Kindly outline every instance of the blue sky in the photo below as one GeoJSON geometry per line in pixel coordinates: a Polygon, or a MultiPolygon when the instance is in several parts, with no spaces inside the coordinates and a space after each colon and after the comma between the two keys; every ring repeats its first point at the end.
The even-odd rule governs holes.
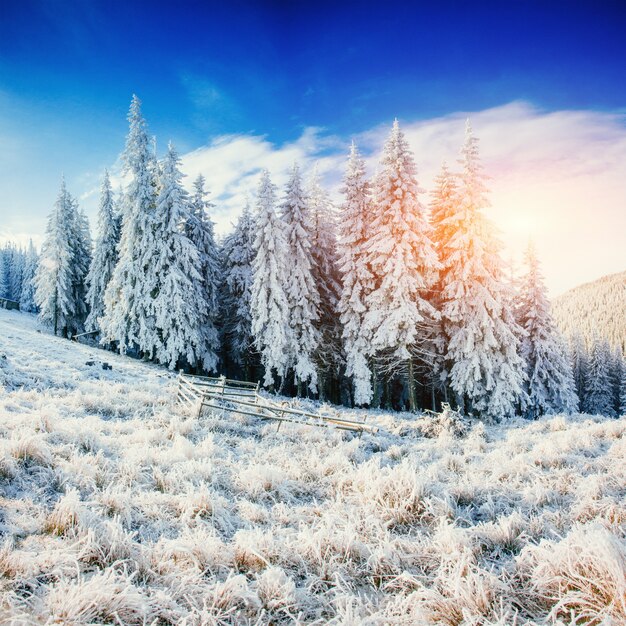
{"type": "Polygon", "coordinates": [[[183,154],[204,148],[220,137],[236,135],[260,138],[279,148],[300,140],[312,128],[318,128],[317,156],[342,148],[351,136],[366,133],[396,118],[411,123],[492,109],[523,101],[543,113],[575,110],[610,115],[626,113],[626,5],[622,2],[538,2],[522,1],[478,2],[152,2],[3,0],[0,4],[0,141],[4,144],[0,156],[0,231],[23,235],[27,226],[39,235],[63,171],[76,195],[84,196],[87,208],[93,212],[93,191],[104,167],[113,166],[123,145],[129,96],[136,91],[144,103],[144,112],[162,148],[171,138],[183,154]]]}

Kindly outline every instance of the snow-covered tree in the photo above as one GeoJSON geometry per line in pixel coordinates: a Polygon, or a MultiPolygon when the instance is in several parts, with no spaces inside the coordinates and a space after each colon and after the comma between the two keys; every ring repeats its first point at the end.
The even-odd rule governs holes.
{"type": "Polygon", "coordinates": [[[352,378],[355,405],[368,405],[372,400],[373,394],[370,369],[368,364],[369,342],[364,332],[363,323],[366,311],[366,300],[373,287],[373,278],[368,262],[369,225],[371,220],[372,204],[370,183],[366,177],[364,162],[353,141],[342,188],[345,200],[341,207],[338,229],[338,265],[341,277],[341,290],[338,304],[346,362],[346,376],[352,378]]]}
{"type": "Polygon", "coordinates": [[[583,411],[588,414],[615,417],[615,410],[613,404],[613,388],[611,376],[611,351],[607,341],[596,338],[592,346],[590,357],[586,388],[583,405],[583,411]]]}
{"type": "Polygon", "coordinates": [[[363,326],[366,337],[370,338],[372,351],[392,371],[402,368],[406,374],[410,409],[414,411],[417,407],[415,384],[415,359],[424,357],[429,350],[433,323],[438,314],[430,302],[430,291],[437,276],[438,262],[431,238],[431,229],[419,196],[422,191],[418,186],[414,157],[396,119],[384,148],[380,171],[375,180],[374,218],[371,227],[368,249],[368,263],[374,277],[374,286],[366,298],[366,310],[363,326]]]}
{"type": "Polygon", "coordinates": [[[584,403],[584,398],[586,391],[589,366],[589,355],[583,339],[580,334],[576,334],[572,339],[570,346],[571,357],[575,390],[579,400],[577,410],[582,411],[584,403]]]}
{"type": "Polygon", "coordinates": [[[520,352],[526,364],[527,381],[525,382],[526,398],[525,410],[533,418],[543,414],[574,413],[578,405],[571,363],[562,339],[557,330],[550,311],[550,305],[537,258],[532,244],[526,253],[527,272],[522,282],[519,298],[518,320],[525,332],[522,339],[520,352]]]}
{"type": "Polygon", "coordinates": [[[625,365],[621,348],[617,347],[611,352],[611,376],[612,398],[614,414],[618,416],[621,415],[621,383],[623,378],[625,365]]]}
{"type": "Polygon", "coordinates": [[[35,277],[37,270],[39,259],[37,252],[31,239],[25,255],[25,260],[23,276],[23,281],[20,299],[20,310],[27,312],[33,313],[37,311],[37,306],[35,300],[35,277]]]}
{"type": "Polygon", "coordinates": [[[446,355],[450,384],[461,410],[493,418],[504,417],[513,414],[523,394],[524,363],[518,353],[520,330],[516,323],[510,305],[511,300],[503,274],[498,242],[491,227],[482,210],[489,205],[486,195],[487,191],[478,152],[478,141],[473,135],[468,120],[461,161],[462,169],[460,191],[461,198],[455,213],[446,220],[453,234],[445,246],[445,258],[450,260],[441,273],[441,306],[444,330],[448,340],[446,355]]]}
{"type": "Polygon", "coordinates": [[[200,174],[193,183],[193,192],[190,199],[190,215],[187,225],[187,235],[197,249],[200,262],[201,289],[203,306],[202,312],[205,337],[204,347],[205,351],[202,361],[205,365],[205,369],[212,371],[216,369],[218,360],[217,356],[220,346],[220,341],[217,326],[219,315],[219,285],[221,278],[219,251],[215,239],[213,222],[208,212],[214,205],[207,200],[208,193],[205,189],[205,178],[200,174]]]}
{"type": "Polygon", "coordinates": [[[25,258],[22,250],[13,245],[11,248],[10,263],[9,285],[10,291],[10,299],[19,303],[21,296],[23,281],[24,268],[25,258]]]}
{"type": "Polygon", "coordinates": [[[255,254],[254,244],[256,232],[256,226],[247,201],[232,233],[224,238],[222,250],[225,279],[225,298],[224,307],[226,312],[225,330],[227,349],[230,359],[239,367],[243,369],[244,377],[249,380],[251,376],[251,369],[255,361],[252,330],[251,300],[253,276],[253,266],[255,254]]]}
{"type": "Polygon", "coordinates": [[[122,354],[131,346],[151,355],[158,340],[156,335],[152,288],[146,280],[150,263],[157,246],[154,240],[152,223],[155,206],[154,158],[151,152],[151,144],[141,112],[139,98],[133,96],[128,117],[130,127],[124,154],[125,170],[132,176],[123,205],[122,225],[119,249],[119,259],[105,293],[105,314],[101,321],[102,342],[116,341],[122,354]]]}
{"type": "Polygon", "coordinates": [[[8,241],[0,251],[0,296],[19,303],[23,282],[23,277],[25,262],[25,251],[18,247],[13,243],[8,241]]]}
{"type": "Polygon", "coordinates": [[[293,367],[295,379],[298,385],[308,383],[310,391],[317,391],[317,372],[313,361],[320,342],[320,334],[318,329],[320,300],[319,288],[315,280],[312,247],[314,225],[307,197],[304,191],[298,166],[294,165],[286,187],[281,216],[284,223],[288,251],[286,263],[289,270],[289,279],[286,283],[286,291],[289,307],[289,324],[293,337],[293,367]]]}
{"type": "Polygon", "coordinates": [[[78,330],[80,323],[75,296],[75,272],[73,267],[74,255],[72,245],[72,233],[74,226],[73,201],[63,180],[59,194],[53,210],[49,217],[44,241],[35,279],[36,292],[35,297],[42,321],[53,328],[55,335],[59,332],[64,336],[78,330]]]}
{"type": "Polygon", "coordinates": [[[115,210],[113,196],[108,171],[106,171],[102,182],[98,218],[98,236],[95,247],[94,255],[87,278],[88,287],[87,296],[87,303],[89,307],[89,314],[85,324],[87,331],[99,331],[99,320],[105,313],[104,294],[113,274],[114,269],[118,259],[117,247],[119,243],[119,220],[115,210]]]}
{"type": "Polygon", "coordinates": [[[337,216],[328,192],[322,187],[318,170],[316,165],[307,190],[312,224],[311,253],[313,262],[312,269],[313,277],[319,293],[319,316],[316,326],[319,332],[318,346],[314,354],[314,361],[317,369],[320,398],[324,399],[328,394],[328,387],[331,380],[339,375],[341,360],[341,330],[338,317],[338,305],[340,290],[337,249],[337,216]]]}
{"type": "Polygon", "coordinates": [[[291,268],[288,264],[288,252],[284,225],[276,213],[276,188],[272,183],[268,172],[264,171],[259,182],[257,197],[256,236],[254,244],[255,254],[251,295],[251,304],[252,332],[256,348],[260,352],[263,365],[265,369],[264,385],[271,388],[274,384],[274,375],[284,379],[293,347],[293,340],[289,320],[289,306],[285,289],[291,274],[291,268]]]}
{"type": "Polygon", "coordinates": [[[73,211],[72,216],[71,239],[72,261],[74,296],[76,307],[77,317],[80,321],[80,326],[76,329],[82,331],[88,313],[87,296],[87,277],[92,258],[92,243],[88,219],[83,210],[79,210],[77,202],[72,198],[73,211]]]}
{"type": "Polygon", "coordinates": [[[8,261],[6,249],[6,245],[4,248],[0,249],[0,298],[8,298],[9,292],[9,281],[7,280],[8,274],[8,270],[7,265],[8,261]]]}
{"type": "MultiPolygon", "coordinates": [[[[456,175],[450,171],[445,161],[434,181],[434,188],[431,193],[430,212],[430,222],[433,230],[432,236],[440,266],[438,277],[432,291],[431,303],[439,311],[442,306],[442,295],[448,270],[454,266],[453,248],[449,245],[456,232],[453,227],[454,217],[458,211],[460,200],[456,175]]],[[[440,318],[436,323],[433,335],[433,363],[431,375],[431,387],[433,394],[438,390],[443,390],[443,400],[448,402],[447,374],[445,358],[449,338],[445,334],[444,320],[440,318]]]]}
{"type": "Polygon", "coordinates": [[[181,183],[183,176],[179,169],[179,156],[170,143],[167,155],[162,165],[159,194],[154,215],[154,237],[159,244],[149,269],[149,279],[154,295],[153,304],[156,327],[159,339],[155,346],[155,358],[172,369],[183,364],[203,367],[207,370],[215,370],[217,363],[217,356],[213,348],[216,334],[208,315],[209,308],[205,300],[202,285],[200,253],[187,233],[187,227],[192,216],[188,195],[181,183]]]}

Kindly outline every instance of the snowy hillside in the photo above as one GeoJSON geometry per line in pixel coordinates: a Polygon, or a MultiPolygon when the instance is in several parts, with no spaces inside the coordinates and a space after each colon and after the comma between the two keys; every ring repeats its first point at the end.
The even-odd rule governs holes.
{"type": "Polygon", "coordinates": [[[277,434],[275,426],[221,412],[198,419],[171,404],[173,378],[162,369],[39,333],[33,317],[0,309],[0,623],[23,624],[362,624],[463,624],[626,623],[626,418],[555,417],[531,422],[516,420],[496,426],[458,423],[447,429],[445,420],[370,412],[366,417],[381,424],[381,434],[359,438],[331,431],[285,425],[277,434]]]}
{"type": "Polygon", "coordinates": [[[626,353],[626,271],[621,273],[605,276],[595,281],[581,285],[554,299],[553,304],[553,314],[558,325],[566,335],[571,336],[580,333],[589,345],[592,342],[595,334],[608,339],[613,347],[620,347],[626,353]]]}

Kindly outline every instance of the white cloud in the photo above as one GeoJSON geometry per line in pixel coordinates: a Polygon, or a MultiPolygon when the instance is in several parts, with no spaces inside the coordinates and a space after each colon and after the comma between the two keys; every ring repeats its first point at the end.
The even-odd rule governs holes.
{"type": "MultiPolygon", "coordinates": [[[[573,286],[626,268],[626,114],[586,111],[543,112],[523,102],[515,102],[507,105],[469,114],[476,134],[480,139],[481,154],[490,179],[492,205],[488,212],[501,231],[501,240],[518,260],[529,239],[533,237],[542,260],[547,281],[553,295],[573,286]]],[[[227,135],[182,156],[187,186],[201,172],[206,178],[216,206],[214,217],[219,234],[226,232],[243,207],[246,195],[253,199],[260,170],[268,167],[276,184],[282,186],[294,161],[298,161],[306,174],[317,161],[324,182],[339,201],[338,192],[351,137],[336,137],[319,128],[306,128],[297,140],[277,146],[260,135],[227,135]]],[[[415,154],[421,186],[429,190],[443,159],[455,167],[467,111],[447,116],[414,122],[400,121],[415,154]]],[[[27,241],[27,226],[32,227],[35,242],[41,241],[45,220],[24,214],[3,219],[0,238],[27,241]]],[[[391,123],[375,127],[354,137],[367,159],[369,171],[373,173],[391,123]]],[[[85,174],[82,201],[94,226],[98,187],[94,177],[85,174]]]]}
{"type": "MultiPolygon", "coordinates": [[[[608,273],[626,269],[626,175],[626,115],[588,111],[542,112],[525,103],[516,102],[504,106],[469,114],[476,134],[480,139],[481,154],[490,180],[492,206],[488,212],[499,228],[508,252],[518,260],[530,237],[534,240],[542,259],[548,284],[553,294],[608,273]]],[[[246,194],[252,198],[260,170],[267,166],[277,184],[283,184],[289,168],[296,159],[306,171],[317,160],[322,176],[336,198],[350,139],[326,135],[322,129],[308,128],[297,141],[277,146],[258,136],[226,136],[183,156],[184,167],[191,179],[201,172],[206,176],[217,205],[216,220],[219,232],[225,232],[243,206],[246,194]]],[[[455,167],[467,111],[444,117],[401,124],[414,151],[422,187],[429,189],[442,161],[455,167]]],[[[381,148],[389,129],[388,123],[353,137],[367,157],[369,171],[374,173],[381,148]]]]}

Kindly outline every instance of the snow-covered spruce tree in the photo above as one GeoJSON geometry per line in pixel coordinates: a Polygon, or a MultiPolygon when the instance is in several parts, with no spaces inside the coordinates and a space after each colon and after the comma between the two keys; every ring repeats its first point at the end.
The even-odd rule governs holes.
{"type": "Polygon", "coordinates": [[[255,221],[251,212],[247,201],[233,231],[223,239],[222,252],[224,271],[224,298],[226,351],[231,362],[242,370],[244,379],[252,381],[252,371],[256,361],[252,331],[251,299],[253,278],[253,265],[255,254],[254,244],[256,232],[255,221]]]}
{"type": "MultiPolygon", "coordinates": [[[[432,237],[440,265],[438,277],[432,291],[432,304],[439,311],[442,305],[442,294],[447,276],[448,270],[454,266],[453,249],[449,245],[455,234],[453,217],[457,214],[460,200],[457,182],[457,176],[448,169],[447,162],[443,161],[440,171],[434,181],[434,188],[431,193],[430,212],[430,222],[433,229],[432,237]]],[[[445,357],[449,338],[445,335],[444,321],[441,317],[436,323],[434,334],[433,348],[433,365],[431,375],[431,392],[433,397],[437,391],[442,392],[443,401],[448,402],[448,376],[445,357]]],[[[432,404],[435,405],[435,397],[432,404]]]]}
{"type": "Polygon", "coordinates": [[[319,346],[320,334],[318,327],[320,319],[320,296],[314,273],[314,261],[311,248],[313,239],[313,222],[307,196],[304,191],[298,166],[294,165],[285,190],[285,195],[281,208],[281,218],[285,225],[287,248],[286,266],[290,276],[285,284],[289,310],[289,326],[293,337],[292,350],[294,378],[299,388],[305,383],[314,394],[317,390],[317,374],[314,358],[319,346]]]}
{"type": "Polygon", "coordinates": [[[319,332],[318,346],[314,354],[314,361],[318,375],[318,386],[320,399],[324,400],[330,396],[333,382],[338,380],[342,362],[341,330],[338,317],[338,304],[340,292],[339,272],[338,271],[336,214],[328,193],[321,185],[319,173],[316,165],[307,190],[311,214],[312,226],[311,251],[313,263],[312,267],[313,277],[319,293],[319,318],[316,325],[319,332]]]}
{"type": "Polygon", "coordinates": [[[621,383],[623,376],[623,372],[625,365],[621,348],[617,347],[612,351],[611,358],[611,373],[612,399],[615,416],[621,415],[621,383]]]}
{"type": "Polygon", "coordinates": [[[87,278],[88,287],[87,296],[87,303],[89,307],[89,314],[85,324],[87,331],[99,331],[99,320],[105,313],[104,294],[113,274],[114,269],[118,259],[117,247],[119,242],[119,221],[114,206],[113,196],[108,171],[105,171],[101,189],[98,217],[98,236],[95,247],[94,255],[87,278]]]}
{"type": "Polygon", "coordinates": [[[341,290],[338,304],[346,362],[346,375],[352,379],[354,403],[359,406],[371,403],[373,394],[370,368],[368,363],[369,341],[363,329],[363,323],[366,310],[366,300],[373,287],[373,279],[368,262],[369,228],[372,210],[371,188],[366,176],[364,162],[353,141],[342,188],[345,200],[341,207],[338,231],[338,263],[341,279],[341,290]]]}
{"type": "Polygon", "coordinates": [[[0,298],[8,298],[9,287],[9,283],[7,279],[7,261],[6,244],[0,251],[0,298]]]}
{"type": "Polygon", "coordinates": [[[52,327],[55,334],[60,332],[63,337],[77,330],[79,325],[75,296],[74,280],[75,274],[72,266],[74,258],[71,239],[74,218],[72,200],[66,188],[64,179],[59,194],[48,220],[46,232],[35,280],[35,298],[43,323],[52,327]]]}
{"type": "Polygon", "coordinates": [[[602,415],[608,417],[615,417],[613,402],[613,389],[611,373],[611,353],[608,341],[596,338],[592,346],[583,407],[583,412],[593,415],[602,415]]]}
{"type": "Polygon", "coordinates": [[[79,210],[76,200],[72,198],[72,236],[71,240],[74,298],[76,303],[77,319],[81,321],[77,329],[80,333],[84,329],[84,325],[88,312],[88,306],[86,301],[87,293],[87,277],[92,258],[92,243],[88,219],[84,211],[79,210]]]}
{"type": "Polygon", "coordinates": [[[158,338],[155,347],[155,356],[158,362],[166,365],[171,369],[181,365],[201,366],[210,371],[216,369],[217,357],[214,348],[216,333],[208,316],[209,310],[202,284],[200,253],[187,233],[187,226],[192,216],[188,195],[181,183],[183,176],[179,169],[179,157],[170,143],[167,155],[162,165],[159,194],[153,219],[155,240],[158,244],[149,269],[149,282],[153,285],[155,321],[158,338]]]}
{"type": "Polygon", "coordinates": [[[384,148],[380,171],[375,180],[374,213],[368,247],[368,263],[374,277],[374,286],[366,298],[366,311],[363,323],[364,334],[371,342],[371,351],[390,373],[402,371],[406,377],[410,411],[417,410],[415,382],[416,361],[422,361],[429,353],[433,324],[438,315],[430,302],[430,292],[437,275],[438,263],[425,210],[419,198],[421,192],[416,179],[416,168],[412,153],[396,119],[384,148]]]}
{"type": "Polygon", "coordinates": [[[199,254],[202,300],[203,306],[201,310],[204,327],[204,354],[201,360],[207,370],[212,372],[216,369],[218,361],[217,355],[220,348],[220,339],[217,327],[219,316],[219,284],[221,277],[219,250],[215,240],[214,229],[214,224],[208,212],[214,205],[207,200],[208,193],[205,189],[205,178],[200,174],[193,183],[193,192],[190,199],[190,213],[186,228],[187,235],[195,247],[199,254]]]}
{"type": "Polygon", "coordinates": [[[22,250],[18,248],[14,243],[8,241],[0,252],[0,296],[14,301],[19,302],[22,285],[22,277],[24,262],[24,255],[22,250]]]}
{"type": "Polygon", "coordinates": [[[580,334],[576,334],[572,339],[570,346],[571,359],[572,363],[574,384],[578,400],[577,410],[582,412],[584,404],[584,399],[586,392],[589,367],[589,355],[583,339],[580,334]]]}
{"type": "Polygon", "coordinates": [[[251,295],[251,326],[256,348],[260,353],[264,370],[264,386],[273,388],[276,375],[284,380],[293,347],[293,342],[289,319],[289,306],[285,289],[291,274],[291,269],[288,264],[288,252],[284,225],[276,213],[276,188],[271,182],[269,174],[266,169],[262,174],[259,183],[257,195],[256,233],[254,245],[255,255],[253,266],[253,277],[251,295]]]}
{"type": "Polygon", "coordinates": [[[21,248],[14,245],[11,248],[9,284],[10,298],[12,300],[19,303],[21,296],[22,289],[25,258],[24,254],[21,248]]]}
{"type": "Polygon", "coordinates": [[[35,299],[35,277],[38,265],[39,259],[37,252],[31,239],[25,254],[25,260],[23,277],[23,281],[20,299],[20,310],[27,312],[33,313],[37,311],[35,299]]]}
{"type": "Polygon", "coordinates": [[[100,323],[103,344],[114,340],[122,354],[131,346],[151,356],[158,340],[156,336],[154,314],[152,306],[152,286],[145,280],[155,246],[152,223],[155,205],[154,159],[151,153],[151,145],[146,128],[146,124],[141,112],[139,98],[133,96],[128,117],[130,127],[124,154],[125,169],[132,177],[124,199],[118,262],[105,292],[105,313],[100,323]]]}
{"type": "Polygon", "coordinates": [[[522,338],[520,352],[526,364],[527,379],[525,383],[526,394],[524,412],[533,418],[543,415],[562,413],[574,413],[578,405],[571,362],[552,317],[547,293],[534,248],[531,244],[527,249],[525,258],[528,269],[522,281],[519,297],[518,320],[525,332],[522,338]]]}
{"type": "Polygon", "coordinates": [[[483,214],[483,209],[488,206],[487,191],[478,152],[478,141],[473,135],[468,120],[461,161],[462,169],[460,191],[461,198],[456,213],[448,218],[447,223],[454,234],[445,246],[444,257],[450,261],[441,274],[443,327],[448,340],[446,355],[448,366],[450,386],[462,411],[491,418],[505,417],[513,414],[523,395],[524,363],[518,353],[520,335],[523,331],[517,326],[509,303],[511,299],[503,276],[502,263],[499,253],[500,245],[494,234],[492,226],[483,214]]]}

